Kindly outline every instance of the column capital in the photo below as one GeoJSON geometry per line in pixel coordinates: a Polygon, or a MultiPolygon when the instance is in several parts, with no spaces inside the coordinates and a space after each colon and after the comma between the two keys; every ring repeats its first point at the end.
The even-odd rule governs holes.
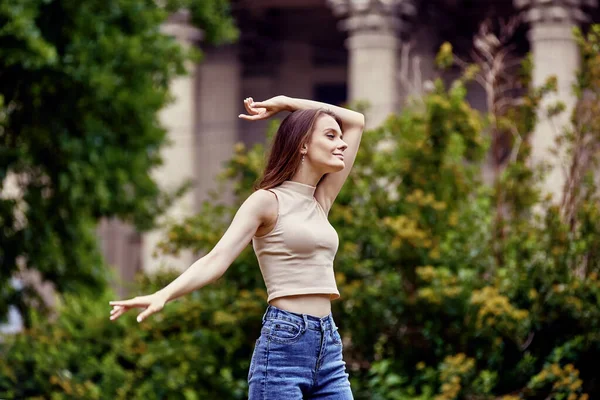
{"type": "Polygon", "coordinates": [[[415,4],[416,0],[327,0],[327,4],[333,9],[334,15],[345,18],[341,25],[341,28],[350,32],[372,32],[391,33],[396,34],[401,32],[403,20],[407,19],[416,15],[417,11],[415,4]]]}
{"type": "Polygon", "coordinates": [[[182,9],[170,15],[167,19],[161,26],[161,32],[174,37],[179,41],[186,44],[193,44],[201,41],[204,32],[191,24],[191,16],[189,10],[185,9],[182,9]]]}
{"type": "Polygon", "coordinates": [[[597,6],[599,0],[512,0],[517,9],[522,10],[522,14],[527,22],[532,23],[554,22],[557,23],[568,23],[575,24],[587,22],[590,19],[585,11],[586,8],[593,8],[597,6]]]}

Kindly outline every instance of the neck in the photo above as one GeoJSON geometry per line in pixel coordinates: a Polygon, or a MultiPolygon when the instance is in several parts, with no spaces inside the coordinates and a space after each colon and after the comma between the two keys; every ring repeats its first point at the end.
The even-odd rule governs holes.
{"type": "Polygon", "coordinates": [[[321,179],[323,174],[315,171],[311,169],[306,166],[301,166],[298,170],[290,180],[312,186],[316,186],[321,179]]]}

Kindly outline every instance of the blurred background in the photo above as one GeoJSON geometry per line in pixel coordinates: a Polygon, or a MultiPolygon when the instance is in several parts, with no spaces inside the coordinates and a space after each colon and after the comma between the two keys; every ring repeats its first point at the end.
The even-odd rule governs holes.
{"type": "Polygon", "coordinates": [[[342,299],[333,306],[356,399],[592,399],[600,396],[600,281],[600,204],[598,198],[600,139],[600,11],[596,0],[91,0],[81,4],[65,0],[26,0],[0,3],[0,333],[0,398],[246,399],[246,375],[267,297],[252,249],[248,247],[219,282],[170,304],[161,314],[138,326],[131,315],[109,324],[109,300],[158,290],[214,246],[261,174],[268,146],[279,120],[252,122],[238,120],[246,96],[259,101],[279,94],[352,107],[366,113],[367,128],[356,164],[329,217],[341,238],[335,268],[342,299]]]}

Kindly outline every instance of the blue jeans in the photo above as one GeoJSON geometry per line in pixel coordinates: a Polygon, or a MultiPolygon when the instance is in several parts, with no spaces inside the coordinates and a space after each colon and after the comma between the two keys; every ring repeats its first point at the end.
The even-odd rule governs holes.
{"type": "Polygon", "coordinates": [[[249,400],[281,400],[312,399],[349,400],[353,398],[342,355],[342,341],[331,314],[322,318],[309,315],[292,313],[269,305],[263,317],[263,325],[252,356],[248,377],[249,389],[249,400]]]}

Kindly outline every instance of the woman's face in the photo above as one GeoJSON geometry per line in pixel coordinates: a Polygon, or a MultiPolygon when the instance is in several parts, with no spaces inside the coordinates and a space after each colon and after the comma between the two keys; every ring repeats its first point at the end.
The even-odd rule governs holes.
{"type": "Polygon", "coordinates": [[[326,114],[320,115],[315,123],[311,138],[305,150],[305,163],[309,162],[309,165],[317,171],[323,174],[341,171],[345,166],[343,153],[348,146],[343,140],[342,133],[339,126],[334,118],[326,114]]]}

